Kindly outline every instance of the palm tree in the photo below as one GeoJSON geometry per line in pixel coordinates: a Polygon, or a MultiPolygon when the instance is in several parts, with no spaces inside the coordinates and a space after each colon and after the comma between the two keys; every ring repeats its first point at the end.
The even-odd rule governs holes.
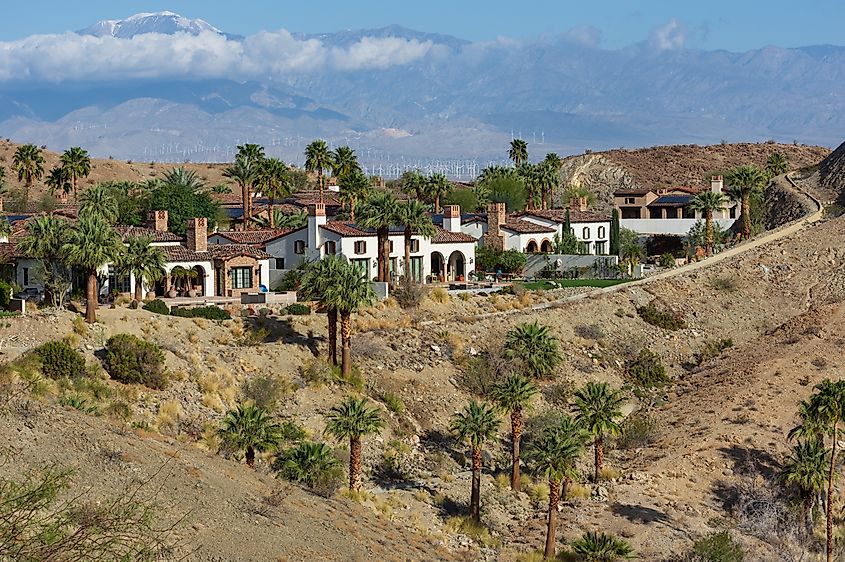
{"type": "Polygon", "coordinates": [[[520,445],[523,427],[523,410],[539,390],[524,376],[517,374],[512,374],[506,379],[493,387],[490,397],[503,412],[510,414],[511,422],[512,456],[511,487],[513,491],[520,491],[520,445]]]}
{"type": "Polygon", "coordinates": [[[455,433],[462,442],[468,442],[471,447],[472,465],[472,482],[469,515],[476,522],[480,522],[480,484],[482,464],[482,448],[485,442],[495,437],[500,421],[496,414],[496,409],[488,403],[479,403],[473,400],[462,411],[454,414],[451,421],[450,430],[455,433]]]}
{"type": "Polygon", "coordinates": [[[291,195],[293,191],[293,184],[290,178],[287,167],[281,160],[274,158],[268,158],[260,161],[258,177],[260,184],[263,186],[264,194],[268,199],[268,223],[270,228],[275,228],[276,225],[274,209],[275,201],[291,195]]]}
{"type": "Polygon", "coordinates": [[[399,205],[399,222],[404,225],[404,270],[405,278],[410,280],[411,266],[411,257],[410,259],[412,236],[415,234],[420,237],[425,238],[431,238],[436,234],[436,230],[428,213],[426,206],[418,200],[414,199],[411,199],[399,205]]]}
{"type": "Polygon", "coordinates": [[[326,305],[334,308],[338,311],[341,337],[341,374],[345,379],[351,374],[351,333],[352,327],[351,314],[357,312],[360,307],[368,305],[375,301],[376,296],[367,278],[359,269],[349,262],[344,262],[333,281],[326,290],[326,305]]]}
{"type": "Polygon", "coordinates": [[[761,193],[766,182],[766,177],[758,168],[751,166],[746,166],[732,169],[726,174],[725,179],[728,188],[728,192],[733,199],[741,202],[742,237],[746,239],[750,238],[751,234],[750,201],[751,195],[761,193]]]}
{"type": "Polygon", "coordinates": [[[339,179],[347,175],[360,170],[360,166],[354,151],[348,146],[339,146],[332,154],[331,164],[332,174],[339,179]]]}
{"type": "Polygon", "coordinates": [[[517,167],[521,164],[527,162],[528,158],[528,147],[527,142],[521,139],[513,139],[510,144],[510,147],[508,153],[509,158],[513,161],[515,166],[517,167]]]}
{"type": "Polygon", "coordinates": [[[575,462],[582,453],[588,436],[569,416],[562,418],[560,424],[545,429],[538,440],[529,451],[529,456],[532,460],[536,470],[541,473],[549,480],[549,502],[547,520],[547,533],[544,556],[548,560],[554,560],[556,553],[556,536],[558,505],[561,498],[565,498],[565,488],[561,484],[570,480],[576,475],[575,462]]]}
{"type": "Polygon", "coordinates": [[[839,423],[845,420],[845,380],[833,382],[827,379],[815,386],[815,392],[807,402],[803,402],[799,409],[799,415],[802,420],[802,424],[790,432],[790,437],[816,437],[820,440],[827,436],[831,438],[827,484],[826,519],[827,547],[827,562],[833,562],[833,484],[836,460],[836,451],[839,433],[839,423]]]}
{"type": "Polygon", "coordinates": [[[313,487],[319,483],[321,479],[338,471],[340,464],[328,444],[308,441],[303,441],[295,446],[279,454],[273,465],[273,469],[289,480],[313,487]]]}
{"type": "Polygon", "coordinates": [[[117,220],[119,211],[118,202],[114,195],[114,192],[109,185],[101,183],[87,189],[83,194],[81,198],[81,205],[79,211],[79,217],[89,217],[98,216],[106,222],[113,225],[117,220]]]}
{"type": "Polygon", "coordinates": [[[71,181],[75,201],[77,197],[78,180],[89,175],[91,168],[91,162],[87,151],[79,147],[71,147],[62,154],[61,159],[61,166],[66,172],[71,181]]]}
{"type": "Polygon", "coordinates": [[[331,168],[332,160],[332,156],[325,141],[321,139],[316,139],[305,148],[305,167],[306,171],[317,172],[320,197],[320,203],[324,203],[324,185],[323,174],[324,170],[331,168]]]}
{"type": "Polygon", "coordinates": [[[216,434],[221,440],[221,447],[235,451],[244,451],[247,465],[251,468],[255,468],[255,458],[256,452],[272,451],[279,445],[282,439],[281,427],[265,410],[249,403],[245,405],[238,405],[235,409],[227,411],[216,434]]]}
{"type": "Polygon", "coordinates": [[[162,183],[172,186],[180,186],[192,191],[200,191],[205,187],[205,183],[195,170],[189,170],[180,165],[165,172],[162,178],[162,183]]]}
{"type": "Polygon", "coordinates": [[[66,194],[71,191],[72,187],[67,171],[63,167],[57,166],[51,169],[45,181],[45,183],[49,189],[51,194],[55,195],[60,192],[66,194]]]}
{"type": "Polygon", "coordinates": [[[541,164],[533,165],[527,162],[523,162],[517,166],[516,170],[518,175],[522,180],[527,193],[527,203],[526,208],[530,210],[535,208],[535,205],[538,200],[538,193],[541,193],[543,186],[541,182],[541,175],[539,171],[542,166],[541,164]]]}
{"type": "Polygon", "coordinates": [[[348,439],[350,450],[349,473],[349,489],[355,492],[359,491],[361,486],[361,463],[362,451],[361,438],[367,435],[379,433],[385,427],[385,422],[376,408],[367,408],[365,398],[355,398],[349,395],[342,403],[332,408],[326,416],[327,422],[325,433],[339,440],[348,439]]]}
{"type": "Polygon", "coordinates": [[[584,562],[614,562],[621,559],[633,558],[633,549],[626,541],[601,532],[590,531],[585,533],[582,537],[575,541],[571,545],[572,549],[579,557],[584,562]]]}
{"type": "Polygon", "coordinates": [[[342,204],[348,207],[350,221],[355,223],[355,210],[357,205],[367,197],[371,186],[371,180],[359,169],[355,168],[339,176],[338,184],[340,191],[339,197],[342,204]]]}
{"type": "Polygon", "coordinates": [[[788,171],[788,162],[785,156],[778,152],[773,152],[768,157],[765,169],[766,175],[770,178],[784,174],[788,171]]]}
{"type": "Polygon", "coordinates": [[[67,240],[69,227],[66,221],[57,217],[48,215],[36,217],[27,224],[27,233],[18,243],[18,250],[22,253],[38,260],[44,273],[45,299],[55,306],[60,306],[62,302],[62,294],[66,287],[61,287],[67,269],[64,258],[63,248],[67,240]]]}
{"type": "Polygon", "coordinates": [[[621,428],[618,422],[622,416],[620,407],[625,398],[620,392],[611,390],[607,383],[588,382],[585,386],[576,392],[574,398],[574,410],[577,414],[576,422],[590,434],[593,439],[595,457],[594,464],[594,481],[599,483],[604,456],[604,437],[609,436],[615,436],[621,434],[621,428]]]}
{"type": "Polygon", "coordinates": [[[522,323],[507,332],[505,343],[505,357],[511,359],[519,359],[523,364],[526,374],[533,377],[544,377],[553,371],[563,360],[557,340],[551,333],[547,326],[542,326],[536,321],[529,323],[522,323]]]}
{"type": "Polygon", "coordinates": [[[716,211],[721,211],[729,199],[722,192],[704,191],[696,195],[689,204],[689,208],[695,211],[703,212],[705,216],[706,242],[706,252],[708,256],[712,255],[714,243],[713,214],[716,211]]]}
{"type": "Polygon", "coordinates": [[[135,278],[134,299],[140,303],[143,299],[143,288],[144,284],[151,286],[164,275],[164,268],[166,260],[164,253],[160,248],[151,245],[151,237],[131,237],[123,251],[118,262],[118,268],[122,273],[131,275],[135,278]]]}
{"type": "Polygon", "coordinates": [[[373,191],[359,210],[359,224],[364,228],[371,228],[376,229],[378,249],[377,255],[378,261],[378,274],[377,281],[382,282],[388,282],[390,277],[389,266],[389,239],[390,227],[399,222],[399,206],[394,196],[384,191],[373,191]]]}
{"type": "Polygon", "coordinates": [[[97,270],[115,259],[120,255],[122,245],[119,237],[111,225],[97,215],[81,217],[69,231],[67,241],[62,248],[68,263],[83,268],[87,277],[86,300],[86,323],[96,323],[97,296],[97,270]]]}
{"type": "Polygon", "coordinates": [[[403,173],[399,180],[402,186],[402,191],[408,195],[422,201],[426,196],[426,188],[427,178],[418,170],[411,170],[403,173]]]}
{"type": "Polygon", "coordinates": [[[26,144],[18,147],[15,152],[13,158],[13,164],[17,173],[18,181],[25,181],[24,202],[24,206],[28,207],[29,196],[30,190],[34,182],[42,177],[44,172],[44,159],[41,149],[32,144],[26,144]]]}
{"type": "Polygon", "coordinates": [[[560,158],[553,154],[549,154],[544,161],[539,164],[536,168],[536,181],[541,192],[542,209],[546,209],[553,206],[553,193],[560,185],[560,158]],[[551,161],[548,157],[552,157],[551,161]]]}
{"type": "Polygon", "coordinates": [[[224,169],[223,176],[234,180],[241,190],[242,198],[243,220],[246,229],[251,221],[252,213],[252,189],[259,176],[260,169],[260,165],[251,159],[242,156],[238,156],[232,165],[224,169]]]}
{"type": "Polygon", "coordinates": [[[277,228],[286,228],[295,229],[303,227],[307,224],[307,214],[305,210],[301,210],[292,213],[286,214],[275,211],[274,222],[277,228]]]}
{"type": "Polygon", "coordinates": [[[337,340],[338,310],[329,300],[328,289],[338,282],[339,273],[345,264],[345,260],[339,256],[326,256],[326,257],[309,265],[300,285],[299,292],[303,300],[319,302],[321,307],[327,312],[329,357],[332,365],[337,365],[337,340]]]}
{"type": "Polygon", "coordinates": [[[441,212],[440,205],[440,198],[448,194],[452,187],[452,186],[445,174],[438,172],[431,175],[426,181],[425,192],[427,196],[434,206],[434,212],[437,213],[441,212]]]}
{"type": "Polygon", "coordinates": [[[246,143],[243,145],[238,145],[237,148],[236,158],[239,157],[256,164],[260,164],[265,158],[264,147],[254,143],[246,143]]]}
{"type": "Polygon", "coordinates": [[[830,451],[824,446],[824,442],[817,438],[801,439],[793,448],[791,455],[782,470],[780,476],[784,483],[795,488],[801,501],[802,519],[805,523],[808,534],[812,534],[813,528],[813,521],[812,512],[815,505],[817,495],[824,489],[826,481],[826,472],[829,462],[830,451]]]}

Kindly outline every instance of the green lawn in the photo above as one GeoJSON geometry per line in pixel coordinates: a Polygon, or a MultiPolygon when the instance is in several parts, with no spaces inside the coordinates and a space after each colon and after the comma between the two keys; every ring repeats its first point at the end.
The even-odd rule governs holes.
{"type": "Polygon", "coordinates": [[[555,288],[582,287],[591,287],[602,288],[616,285],[630,281],[627,279],[573,279],[565,280],[541,280],[529,282],[515,282],[522,285],[529,290],[547,290],[555,288]]]}

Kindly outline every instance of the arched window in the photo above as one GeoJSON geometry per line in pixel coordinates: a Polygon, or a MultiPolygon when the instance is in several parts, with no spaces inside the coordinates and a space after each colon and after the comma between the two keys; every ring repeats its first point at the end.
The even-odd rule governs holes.
{"type": "Polygon", "coordinates": [[[606,228],[603,226],[599,226],[598,229],[598,237],[603,240],[606,236],[606,228]]]}
{"type": "Polygon", "coordinates": [[[535,240],[530,240],[527,245],[526,248],[527,253],[537,253],[538,251],[538,246],[535,240]]]}
{"type": "Polygon", "coordinates": [[[326,255],[335,255],[336,253],[336,242],[334,241],[327,241],[324,246],[326,255]]]}
{"type": "Polygon", "coordinates": [[[584,227],[582,230],[582,239],[585,240],[589,240],[590,238],[590,231],[589,227],[584,227]]]}

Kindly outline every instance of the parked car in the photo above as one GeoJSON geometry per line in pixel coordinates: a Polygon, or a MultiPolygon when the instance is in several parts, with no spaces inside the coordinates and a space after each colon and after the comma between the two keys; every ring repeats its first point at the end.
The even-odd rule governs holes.
{"type": "Polygon", "coordinates": [[[31,300],[41,300],[43,297],[43,291],[37,288],[29,287],[19,292],[14,294],[14,298],[19,299],[30,301],[31,300]]]}

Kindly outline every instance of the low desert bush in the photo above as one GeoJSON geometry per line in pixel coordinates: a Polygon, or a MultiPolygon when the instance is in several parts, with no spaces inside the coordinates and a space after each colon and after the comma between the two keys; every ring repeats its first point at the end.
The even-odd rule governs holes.
{"type": "Polygon", "coordinates": [[[60,340],[45,343],[34,350],[40,360],[42,373],[46,376],[53,379],[70,378],[76,378],[85,374],[85,360],[81,353],[80,353],[66,342],[60,340]]]}
{"type": "Polygon", "coordinates": [[[664,385],[671,380],[666,374],[666,370],[658,355],[647,348],[643,348],[635,359],[629,362],[626,368],[626,378],[633,384],[638,387],[649,388],[659,387],[664,385]]]}
{"type": "Polygon", "coordinates": [[[111,378],[125,384],[141,384],[154,389],[163,389],[166,385],[166,378],[163,353],[156,345],[129,334],[119,334],[112,337],[106,342],[105,351],[105,367],[111,378]]]}
{"type": "Polygon", "coordinates": [[[470,358],[458,379],[458,383],[463,389],[480,396],[485,396],[491,391],[492,387],[499,383],[505,376],[499,367],[497,360],[488,353],[483,353],[474,357],[470,358]]]}
{"type": "Polygon", "coordinates": [[[88,325],[82,316],[75,316],[72,324],[73,328],[73,332],[78,335],[83,337],[88,334],[88,325]]]}
{"type": "Polygon", "coordinates": [[[249,325],[251,326],[245,326],[243,333],[237,341],[238,345],[245,347],[254,347],[266,342],[266,340],[270,333],[268,329],[263,327],[249,325]]]}
{"type": "Polygon", "coordinates": [[[501,539],[494,535],[492,535],[487,527],[467,516],[454,516],[447,519],[445,523],[445,527],[452,532],[461,534],[471,538],[482,546],[489,548],[496,548],[501,546],[501,539]]]}
{"type": "Polygon", "coordinates": [[[730,339],[720,339],[706,342],[695,358],[696,364],[700,366],[719,356],[724,351],[733,346],[733,341],[730,339]]]}
{"type": "Polygon", "coordinates": [[[384,403],[388,410],[394,413],[398,414],[403,412],[405,408],[404,404],[402,400],[398,395],[393,393],[388,392],[383,395],[382,399],[384,403]]]}
{"type": "Polygon", "coordinates": [[[721,531],[709,535],[695,542],[690,554],[686,559],[690,562],[742,562],[744,558],[744,553],[742,547],[731,538],[729,531],[721,531]]]}
{"type": "Polygon", "coordinates": [[[293,303],[285,308],[284,311],[285,314],[294,315],[310,315],[312,311],[310,307],[306,305],[299,303],[293,303]]]}
{"type": "Polygon", "coordinates": [[[401,282],[398,287],[391,292],[391,295],[402,309],[413,309],[418,307],[423,301],[428,293],[428,288],[424,285],[409,279],[401,282]]]}
{"type": "Polygon", "coordinates": [[[281,452],[274,461],[273,468],[281,478],[307,486],[316,492],[327,497],[332,495],[340,487],[343,473],[340,462],[326,443],[303,441],[298,444],[281,452]]]}
{"type": "Polygon", "coordinates": [[[99,415],[100,413],[96,405],[91,403],[86,399],[76,394],[62,396],[58,400],[58,404],[62,406],[69,407],[90,414],[99,415]]]}
{"type": "Polygon", "coordinates": [[[448,302],[451,298],[448,292],[445,288],[441,287],[436,287],[430,292],[428,296],[432,301],[440,304],[444,304],[448,302]]]}
{"type": "Polygon", "coordinates": [[[246,380],[242,385],[241,390],[244,400],[251,400],[257,406],[265,410],[270,411],[274,410],[282,400],[292,395],[296,391],[296,386],[287,379],[282,377],[261,375],[246,380]]]}
{"type": "Polygon", "coordinates": [[[720,276],[710,279],[709,284],[711,288],[717,291],[730,293],[738,290],[738,283],[735,277],[727,276],[720,276]]]}
{"type": "Polygon", "coordinates": [[[657,327],[668,330],[673,331],[686,328],[686,324],[683,318],[672,312],[659,310],[653,303],[637,308],[637,312],[641,319],[650,324],[657,327]]]}
{"type": "Polygon", "coordinates": [[[166,315],[170,314],[169,308],[163,300],[159,299],[155,299],[148,302],[143,305],[143,309],[156,314],[166,315]]]}
{"type": "Polygon", "coordinates": [[[655,441],[659,435],[659,425],[656,418],[643,411],[638,411],[627,418],[621,424],[622,432],[616,441],[616,447],[620,449],[633,449],[647,446],[655,441]]]}
{"type": "Polygon", "coordinates": [[[597,340],[603,339],[605,335],[602,329],[598,324],[585,325],[576,325],[574,329],[576,335],[584,339],[597,340]]]}

